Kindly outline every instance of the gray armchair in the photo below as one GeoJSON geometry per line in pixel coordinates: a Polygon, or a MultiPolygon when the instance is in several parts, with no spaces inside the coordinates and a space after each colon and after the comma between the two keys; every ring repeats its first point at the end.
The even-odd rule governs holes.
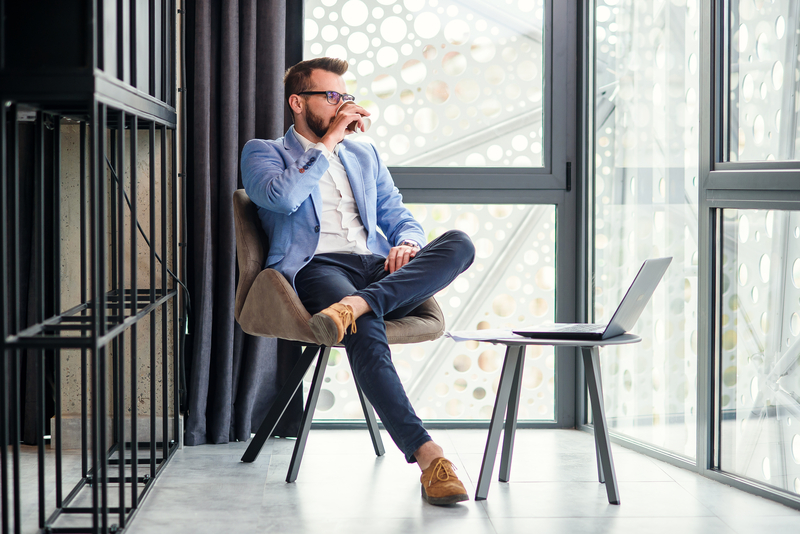
{"type": "MultiPolygon", "coordinates": [[[[261,226],[256,207],[243,190],[237,190],[233,196],[239,278],[236,295],[235,318],[245,332],[255,336],[278,338],[298,342],[306,347],[242,458],[245,463],[256,459],[264,443],[272,434],[281,416],[302,383],[303,378],[318,354],[319,356],[286,480],[291,483],[296,479],[327,364],[330,347],[319,347],[308,324],[310,316],[291,286],[282,274],[273,269],[263,269],[268,248],[267,238],[261,226]]],[[[438,339],[444,332],[444,318],[441,310],[434,298],[430,298],[406,317],[385,322],[389,344],[409,344],[438,339]]],[[[356,381],[356,386],[376,453],[379,457],[384,451],[373,409],[356,381]]]]}

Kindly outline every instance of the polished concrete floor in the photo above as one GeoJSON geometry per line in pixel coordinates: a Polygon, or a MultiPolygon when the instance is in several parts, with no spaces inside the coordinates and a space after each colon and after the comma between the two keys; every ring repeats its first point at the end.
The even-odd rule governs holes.
{"type": "MultiPolygon", "coordinates": [[[[613,447],[622,505],[608,505],[604,486],[597,482],[592,435],[574,430],[518,430],[510,483],[499,483],[494,476],[487,501],[471,501],[447,507],[434,507],[421,501],[418,468],[407,464],[385,433],[386,455],[376,459],[366,430],[315,430],[311,432],[298,481],[288,485],[284,480],[294,441],[269,440],[255,463],[245,465],[239,461],[247,443],[187,447],[177,452],[127,531],[131,534],[170,533],[216,534],[225,532],[292,533],[501,533],[647,533],[775,534],[800,532],[800,511],[756,497],[620,447],[613,447]]],[[[456,466],[470,493],[473,497],[487,432],[479,430],[435,430],[430,432],[456,466]]]]}

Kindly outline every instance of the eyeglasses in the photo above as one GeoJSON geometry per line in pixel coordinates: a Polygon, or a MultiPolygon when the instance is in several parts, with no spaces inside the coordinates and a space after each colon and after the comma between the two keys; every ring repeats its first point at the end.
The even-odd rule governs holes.
{"type": "Polygon", "coordinates": [[[299,95],[326,95],[327,101],[328,103],[333,105],[337,104],[342,100],[346,102],[350,101],[351,102],[355,100],[354,96],[349,94],[336,92],[337,91],[306,91],[304,92],[296,93],[299,95]]]}

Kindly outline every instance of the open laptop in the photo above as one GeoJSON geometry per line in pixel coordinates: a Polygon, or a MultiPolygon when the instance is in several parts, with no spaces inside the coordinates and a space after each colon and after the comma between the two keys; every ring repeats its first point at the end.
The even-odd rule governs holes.
{"type": "Polygon", "coordinates": [[[672,260],[672,256],[667,258],[649,259],[644,262],[611,319],[607,325],[586,323],[563,323],[547,324],[513,331],[515,334],[530,338],[547,339],[590,340],[604,340],[625,333],[632,329],[650,299],[672,260]]]}

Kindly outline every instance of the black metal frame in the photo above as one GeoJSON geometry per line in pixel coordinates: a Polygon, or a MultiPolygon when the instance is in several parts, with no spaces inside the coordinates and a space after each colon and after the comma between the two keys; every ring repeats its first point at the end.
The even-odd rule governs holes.
{"type": "MultiPolygon", "coordinates": [[[[30,529],[22,523],[20,452],[21,430],[20,365],[24,352],[36,370],[37,428],[38,527],[46,532],[112,532],[125,529],[177,448],[181,433],[179,385],[182,340],[178,270],[178,195],[175,68],[176,0],[149,0],[149,27],[137,29],[137,1],[126,4],[112,0],[73,0],[70,7],[87,13],[83,26],[64,30],[77,32],[85,47],[82,63],[51,71],[9,69],[4,51],[19,49],[5,17],[0,18],[0,217],[4,229],[0,234],[0,298],[3,318],[0,339],[0,464],[0,499],[2,534],[30,529]],[[80,143],[80,305],[62,310],[60,273],[61,251],[60,196],[62,119],[78,122],[80,143]],[[35,324],[23,327],[20,287],[19,122],[18,111],[35,110],[35,245],[39,276],[31,283],[40,288],[35,307],[35,324]],[[80,349],[81,473],[73,488],[64,494],[62,423],[60,396],[62,349],[80,349]],[[150,322],[149,442],[138,442],[137,395],[137,328],[144,319],[150,322]],[[149,288],[138,288],[137,251],[140,228],[137,216],[137,182],[149,179],[150,238],[143,236],[149,247],[149,288]],[[45,362],[53,359],[56,407],[52,458],[45,450],[45,362]],[[144,131],[150,151],[149,177],[137,174],[137,148],[144,131]],[[149,85],[137,89],[137,52],[148,51],[149,85]],[[104,40],[104,15],[115,17],[116,47],[111,51],[104,40]],[[45,473],[51,460],[55,466],[55,502],[48,502],[45,473]],[[87,518],[85,526],[60,526],[59,520],[67,515],[87,518]],[[90,492],[91,507],[77,504],[83,492],[90,492]],[[45,135],[52,135],[52,155],[45,155],[45,135]],[[112,486],[119,490],[117,506],[110,505],[112,486]],[[160,188],[156,187],[156,155],[160,157],[160,188]],[[45,173],[45,157],[52,157],[53,173],[45,173]],[[46,210],[52,211],[52,227],[44,228],[46,210]],[[157,417],[162,417],[161,439],[156,443],[157,417]],[[126,436],[125,413],[130,413],[131,436],[126,436]],[[111,72],[103,68],[111,56],[116,60],[111,72]],[[127,362],[125,337],[129,337],[130,358],[127,362]],[[48,256],[55,267],[45,270],[48,256]],[[126,130],[131,141],[126,155],[126,130]],[[161,385],[155,383],[159,366],[161,385]],[[161,280],[155,277],[160,262],[161,280]],[[125,161],[132,162],[126,174],[125,161]]],[[[43,27],[60,24],[50,14],[42,13],[43,27]]],[[[6,14],[10,4],[0,0],[0,14],[6,14]]],[[[14,5],[16,16],[24,9],[14,5]]]]}
{"type": "MultiPolygon", "coordinates": [[[[314,413],[322,386],[325,370],[327,366],[331,348],[326,346],[308,345],[302,353],[253,438],[240,461],[251,463],[256,460],[264,444],[272,435],[280,419],[297,391],[301,386],[305,375],[317,357],[317,361],[299,431],[287,473],[286,482],[294,482],[298,475],[314,413]]],[[[382,456],[385,452],[374,410],[356,381],[356,387],[376,456],[382,456]]]]}

